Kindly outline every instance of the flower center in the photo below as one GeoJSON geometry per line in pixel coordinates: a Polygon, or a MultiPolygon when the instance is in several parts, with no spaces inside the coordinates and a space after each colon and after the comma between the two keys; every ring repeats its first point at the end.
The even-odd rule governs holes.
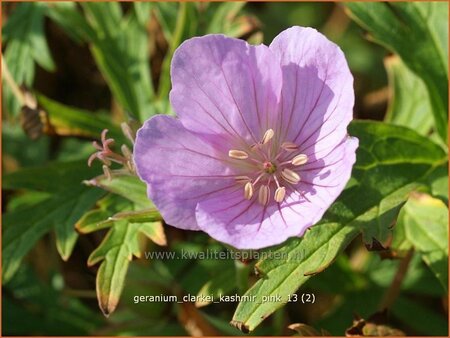
{"type": "Polygon", "coordinates": [[[271,174],[275,173],[277,168],[276,165],[269,161],[267,161],[263,163],[263,167],[265,172],[269,174],[271,174]]]}
{"type": "Polygon", "coordinates": [[[300,182],[300,174],[297,172],[300,166],[305,164],[308,160],[307,155],[298,153],[299,146],[291,142],[285,142],[280,145],[272,141],[275,134],[272,129],[268,129],[265,133],[261,141],[249,147],[248,151],[233,149],[229,150],[228,156],[237,161],[236,165],[243,164],[242,168],[245,168],[245,175],[235,177],[237,184],[243,185],[244,197],[250,201],[255,195],[261,205],[267,205],[271,197],[271,191],[274,191],[273,195],[273,200],[280,204],[285,198],[287,189],[295,190],[295,186],[300,182]]]}

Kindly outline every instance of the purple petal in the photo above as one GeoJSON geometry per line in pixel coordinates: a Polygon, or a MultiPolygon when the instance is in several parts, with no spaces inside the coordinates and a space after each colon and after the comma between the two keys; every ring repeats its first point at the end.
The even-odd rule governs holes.
{"type": "Polygon", "coordinates": [[[138,175],[148,184],[148,191],[149,197],[156,205],[166,222],[178,228],[196,230],[198,229],[195,217],[195,209],[198,201],[208,196],[215,191],[228,192],[236,188],[231,169],[226,164],[227,159],[223,160],[214,148],[204,142],[204,139],[184,128],[178,119],[160,115],[149,119],[138,132],[134,149],[134,159],[138,175]]]}
{"type": "Polygon", "coordinates": [[[344,56],[340,48],[314,29],[310,28],[292,27],[279,34],[271,43],[270,48],[281,62],[283,74],[283,83],[282,102],[283,110],[280,116],[279,127],[286,135],[285,140],[294,142],[301,145],[301,151],[309,155],[313,154],[317,156],[334,148],[342,141],[346,134],[346,128],[352,118],[352,111],[354,102],[353,79],[344,56]]]}
{"type": "Polygon", "coordinates": [[[173,59],[171,72],[173,87],[170,95],[170,99],[174,109],[185,127],[191,131],[214,135],[221,135],[232,144],[238,142],[250,144],[260,141],[265,131],[272,126],[277,116],[281,94],[282,80],[281,68],[278,61],[266,45],[252,46],[244,41],[219,35],[208,35],[187,40],[177,49],[173,59]]]}
{"type": "Polygon", "coordinates": [[[292,218],[287,221],[282,218],[284,217],[276,204],[272,203],[265,207],[261,205],[254,199],[250,201],[243,198],[243,190],[241,190],[226,194],[222,194],[218,193],[209,198],[202,201],[198,204],[196,215],[199,228],[204,231],[217,240],[231,245],[239,249],[258,249],[278,244],[284,242],[287,238],[298,235],[300,229],[299,225],[292,222],[292,218]]]}
{"type": "MultiPolygon", "coordinates": [[[[294,210],[310,222],[310,225],[314,224],[320,220],[325,212],[341,193],[350,178],[352,167],[356,160],[356,156],[355,152],[358,146],[358,139],[353,137],[346,137],[341,143],[327,154],[319,158],[313,158],[299,171],[301,178],[300,183],[296,186],[297,190],[291,193],[286,199],[285,203],[282,205],[283,211],[287,208],[294,210]]],[[[303,228],[300,235],[304,230],[303,228]]]]}

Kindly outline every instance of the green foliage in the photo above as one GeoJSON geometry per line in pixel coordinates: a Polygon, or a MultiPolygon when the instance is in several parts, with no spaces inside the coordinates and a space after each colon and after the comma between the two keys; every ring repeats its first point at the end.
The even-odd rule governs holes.
{"type": "MultiPolygon", "coordinates": [[[[246,24],[244,15],[240,15],[240,11],[245,6],[245,2],[221,3],[197,3],[187,2],[175,3],[157,2],[155,9],[155,14],[161,23],[164,35],[169,44],[168,52],[164,59],[158,92],[159,99],[164,101],[166,106],[163,111],[169,112],[169,108],[167,105],[168,94],[170,89],[170,65],[173,54],[178,46],[186,39],[196,36],[217,33],[224,34],[233,37],[239,37],[249,33],[250,24],[246,24]]],[[[260,43],[262,39],[258,39],[255,33],[252,37],[256,43],[260,43]]]]}
{"type": "Polygon", "coordinates": [[[48,166],[25,169],[3,177],[3,187],[11,189],[26,189],[45,192],[50,194],[50,196],[22,208],[17,208],[4,214],[2,218],[4,227],[3,237],[5,241],[3,247],[3,279],[6,283],[17,270],[23,258],[43,235],[54,228],[56,235],[56,245],[59,253],[65,261],[69,258],[78,236],[75,230],[74,225],[94,204],[104,193],[103,190],[86,187],[81,184],[82,180],[87,178],[93,173],[95,169],[88,169],[85,162],[78,161],[69,163],[55,163],[48,166]]]}
{"type": "Polygon", "coordinates": [[[151,236],[162,231],[161,223],[143,224],[136,224],[130,223],[126,220],[116,222],[99,247],[93,251],[88,260],[88,265],[93,265],[101,261],[103,261],[97,274],[97,294],[99,301],[99,305],[104,314],[107,316],[114,311],[118,303],[123,287],[129,262],[133,255],[140,258],[142,250],[138,235],[141,233],[146,235],[150,232],[151,236]]]}
{"type": "Polygon", "coordinates": [[[448,208],[442,201],[433,198],[428,195],[424,195],[417,194],[411,196],[399,215],[395,231],[393,247],[403,250],[407,250],[413,247],[419,252],[424,262],[428,265],[440,282],[445,291],[448,292],[448,208]]]}
{"type": "Polygon", "coordinates": [[[391,123],[408,127],[423,135],[428,136],[434,124],[433,117],[431,113],[432,109],[427,90],[424,83],[421,78],[416,75],[411,71],[408,68],[398,56],[392,56],[385,59],[385,66],[388,74],[389,84],[391,89],[389,106],[386,114],[385,121],[391,123]]]}
{"type": "Polygon", "coordinates": [[[81,300],[60,291],[64,287],[60,273],[49,273],[49,282],[43,281],[40,277],[28,264],[21,267],[17,273],[8,284],[4,286],[2,301],[3,309],[7,309],[4,313],[3,335],[28,335],[33,334],[37,335],[43,332],[57,336],[66,335],[87,335],[101,325],[103,321],[100,315],[84,304],[81,300]]]}
{"type": "Polygon", "coordinates": [[[151,3],[136,5],[128,15],[124,16],[119,3],[83,3],[82,7],[86,14],[86,18],[82,16],[75,3],[62,3],[60,4],[52,4],[49,9],[49,15],[69,34],[76,39],[90,44],[93,57],[118,102],[126,112],[132,117],[142,120],[155,113],[151,103],[153,92],[148,61],[149,57],[148,37],[146,31],[147,21],[142,18],[149,18],[148,14],[151,8],[151,3]],[[73,26],[77,28],[73,32],[73,26]]]}
{"type": "Polygon", "coordinates": [[[57,237],[57,247],[60,254],[64,261],[68,259],[73,249],[77,236],[73,226],[78,219],[88,210],[103,193],[103,191],[80,186],[76,187],[72,186],[71,188],[64,191],[29,207],[23,208],[7,213],[3,215],[3,222],[4,230],[3,237],[4,241],[2,258],[3,272],[3,281],[7,282],[18,269],[23,258],[43,235],[53,228],[55,229],[57,237]]]}
{"type": "Polygon", "coordinates": [[[153,207],[152,202],[148,199],[146,191],[146,186],[137,176],[133,176],[128,173],[122,174],[115,174],[114,179],[109,179],[103,175],[85,183],[99,187],[105,190],[113,193],[123,197],[134,203],[141,208],[148,208],[153,207]]]}
{"type": "Polygon", "coordinates": [[[423,80],[428,90],[437,132],[444,142],[447,143],[448,95],[448,4],[437,2],[423,3],[419,2],[377,3],[354,2],[345,4],[349,10],[349,15],[370,33],[370,38],[396,53],[400,56],[407,66],[423,80]]]}
{"type": "MultiPolygon", "coordinates": [[[[111,227],[108,233],[98,248],[93,251],[89,257],[88,262],[89,267],[102,261],[97,276],[97,295],[100,308],[107,317],[114,311],[119,301],[122,292],[129,263],[133,256],[142,257],[143,245],[142,237],[144,236],[161,245],[165,245],[165,238],[163,229],[160,221],[154,221],[142,220],[138,223],[134,223],[136,220],[131,212],[127,215],[117,220],[109,218],[94,223],[100,224],[111,223],[111,227]]],[[[78,227],[82,229],[89,228],[89,224],[93,224],[92,213],[79,223],[78,227]],[[86,218],[89,218],[89,222],[86,222],[86,218]],[[88,226],[82,223],[88,223],[88,226]]],[[[108,206],[108,202],[102,202],[100,210],[101,214],[96,214],[94,218],[98,219],[100,215],[104,215],[105,205],[108,206]]],[[[103,227],[101,225],[97,230],[103,227]]]]}
{"type": "Polygon", "coordinates": [[[408,129],[371,122],[353,122],[349,129],[350,134],[359,138],[360,145],[357,152],[357,161],[353,170],[353,181],[327,212],[319,224],[313,227],[300,239],[292,239],[280,247],[272,249],[279,253],[278,257],[287,257],[282,259],[265,259],[258,262],[256,268],[262,276],[245,294],[258,297],[256,302],[240,302],[232,319],[251,331],[265,318],[289,300],[288,296],[292,294],[314,274],[322,271],[331,264],[338,254],[362,231],[364,240],[370,248],[375,242],[385,243],[391,234],[390,226],[397,216],[399,209],[404,203],[411,191],[426,188],[426,178],[435,168],[446,164],[447,158],[444,151],[427,139],[408,129]],[[270,295],[282,295],[283,302],[269,301],[263,302],[261,297],[270,295]],[[360,196],[365,196],[363,201],[360,196]]]}
{"type": "Polygon", "coordinates": [[[37,101],[42,108],[48,115],[49,122],[52,128],[58,135],[79,136],[91,138],[98,138],[101,133],[104,129],[108,129],[108,136],[120,141],[124,141],[124,137],[119,127],[111,122],[110,118],[103,114],[94,114],[88,111],[67,106],[41,95],[37,95],[37,101]]]}
{"type": "MultiPolygon", "coordinates": [[[[44,33],[44,17],[46,10],[46,4],[35,2],[33,3],[20,3],[12,16],[6,22],[2,28],[3,41],[7,44],[4,54],[5,61],[13,79],[20,85],[32,86],[35,74],[35,62],[48,71],[55,71],[55,65],[50,53],[44,33]]],[[[20,109],[20,104],[7,85],[4,91],[7,110],[16,116],[20,109]]]]}

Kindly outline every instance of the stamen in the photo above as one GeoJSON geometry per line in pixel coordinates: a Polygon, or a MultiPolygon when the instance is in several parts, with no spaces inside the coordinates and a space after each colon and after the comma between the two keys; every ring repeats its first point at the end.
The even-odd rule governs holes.
{"type": "Polygon", "coordinates": [[[266,144],[273,138],[274,134],[274,133],[273,129],[268,129],[265,133],[263,137],[261,142],[262,144],[266,144]]]}
{"type": "Polygon", "coordinates": [[[248,158],[248,154],[244,151],[238,150],[229,150],[228,156],[232,158],[239,159],[246,159],[248,158]]]}
{"type": "Polygon", "coordinates": [[[260,187],[258,196],[258,200],[261,205],[267,205],[267,204],[269,200],[270,190],[269,186],[264,185],[260,187]]]}
{"type": "Polygon", "coordinates": [[[132,154],[130,150],[127,146],[123,144],[121,147],[122,154],[123,154],[126,159],[130,159],[132,158],[132,154]]]}
{"type": "Polygon", "coordinates": [[[286,191],[285,187],[278,187],[275,192],[274,199],[276,202],[281,203],[284,199],[286,191]]]}
{"type": "Polygon", "coordinates": [[[262,173],[257,177],[253,183],[253,185],[256,185],[259,181],[265,174],[264,172],[262,173]]]}
{"type": "Polygon", "coordinates": [[[110,170],[108,166],[107,165],[103,165],[102,167],[104,174],[110,182],[112,179],[112,175],[110,170]]]}
{"type": "Polygon", "coordinates": [[[274,175],[273,177],[278,188],[280,188],[280,186],[279,182],[277,178],[278,177],[274,175]]]}
{"type": "Polygon", "coordinates": [[[110,159],[106,157],[101,153],[97,153],[97,156],[96,157],[102,162],[109,167],[112,163],[110,159]]]}
{"type": "Polygon", "coordinates": [[[287,151],[293,151],[297,150],[299,146],[296,144],[292,142],[283,142],[281,146],[281,148],[282,148],[287,151]]]}
{"type": "Polygon", "coordinates": [[[295,166],[303,165],[303,164],[307,163],[308,159],[308,156],[304,154],[299,154],[292,159],[291,163],[295,166]]]}
{"type": "Polygon", "coordinates": [[[300,180],[300,176],[295,172],[289,169],[284,169],[281,173],[282,178],[288,182],[292,184],[297,184],[300,180]]]}
{"type": "Polygon", "coordinates": [[[250,200],[252,198],[253,194],[253,185],[249,182],[247,182],[244,187],[244,197],[248,200],[250,200]]]}
{"type": "Polygon", "coordinates": [[[246,176],[239,176],[235,177],[236,182],[239,183],[243,184],[251,181],[250,177],[246,176]]]}
{"type": "Polygon", "coordinates": [[[135,138],[133,135],[133,132],[130,126],[125,122],[121,123],[121,128],[124,135],[130,140],[132,144],[134,144],[135,138]]]}

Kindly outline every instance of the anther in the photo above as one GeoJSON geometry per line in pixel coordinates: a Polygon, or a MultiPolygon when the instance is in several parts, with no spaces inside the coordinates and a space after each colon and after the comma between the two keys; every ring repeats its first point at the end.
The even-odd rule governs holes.
{"type": "Polygon", "coordinates": [[[238,150],[229,150],[228,156],[235,159],[246,159],[248,158],[248,154],[244,151],[238,150]]]}
{"type": "Polygon", "coordinates": [[[244,187],[244,197],[248,200],[250,200],[252,198],[253,194],[253,185],[249,182],[247,182],[244,187]]]}
{"type": "Polygon", "coordinates": [[[289,169],[284,169],[281,173],[281,177],[286,181],[292,184],[297,184],[300,180],[300,176],[295,172],[289,169]]]}
{"type": "Polygon", "coordinates": [[[270,190],[269,186],[265,185],[262,185],[259,190],[258,199],[259,203],[262,205],[267,205],[267,204],[269,200],[270,190]]]}
{"type": "Polygon", "coordinates": [[[292,142],[283,142],[281,146],[281,148],[282,148],[287,151],[293,151],[297,150],[299,146],[296,144],[292,142]]]}
{"type": "Polygon", "coordinates": [[[308,156],[304,154],[299,154],[292,159],[291,163],[295,166],[303,165],[303,164],[307,163],[308,159],[308,156]]]}
{"type": "Polygon", "coordinates": [[[268,143],[273,137],[274,136],[274,132],[273,129],[268,129],[265,133],[262,139],[261,143],[264,144],[268,143]]]}
{"type": "Polygon", "coordinates": [[[274,197],[275,201],[279,203],[283,201],[285,196],[286,191],[285,187],[280,187],[276,189],[274,197]]]}

